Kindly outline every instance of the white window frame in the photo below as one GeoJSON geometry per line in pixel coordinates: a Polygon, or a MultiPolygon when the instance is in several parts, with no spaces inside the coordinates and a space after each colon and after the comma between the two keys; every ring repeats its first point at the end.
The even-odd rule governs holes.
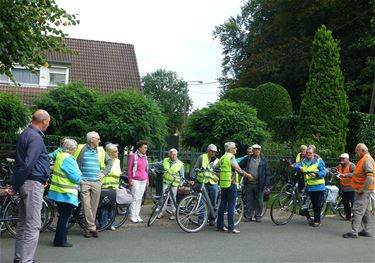
{"type": "MultiPolygon", "coordinates": [[[[38,72],[38,82],[37,84],[33,83],[29,83],[21,82],[16,81],[17,84],[21,84],[21,86],[38,87],[40,86],[40,79],[41,75],[40,73],[40,69],[35,70],[38,72]]],[[[20,69],[30,71],[28,72],[32,73],[31,70],[25,68],[25,67],[20,66],[16,66],[12,68],[15,69],[20,69]]],[[[10,82],[14,84],[11,80],[10,82]]]]}
{"type": "Polygon", "coordinates": [[[65,75],[65,79],[64,84],[67,84],[68,82],[69,73],[69,69],[68,67],[58,66],[51,66],[48,71],[48,86],[52,87],[56,87],[59,85],[57,84],[51,84],[51,73],[54,74],[58,74],[65,75]],[[63,69],[65,72],[66,73],[62,73],[63,69]]]}

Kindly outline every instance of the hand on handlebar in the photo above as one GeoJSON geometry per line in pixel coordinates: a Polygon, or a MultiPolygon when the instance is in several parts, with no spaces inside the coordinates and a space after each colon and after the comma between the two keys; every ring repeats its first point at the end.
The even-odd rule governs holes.
{"type": "Polygon", "coordinates": [[[252,181],[254,179],[252,175],[250,173],[244,172],[244,176],[250,181],[252,181]]]}

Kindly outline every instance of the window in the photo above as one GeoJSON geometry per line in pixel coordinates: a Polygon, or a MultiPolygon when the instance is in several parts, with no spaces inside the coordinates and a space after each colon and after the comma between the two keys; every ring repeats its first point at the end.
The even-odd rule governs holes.
{"type": "Polygon", "coordinates": [[[16,82],[16,83],[27,84],[31,84],[38,85],[39,83],[39,71],[38,71],[35,73],[33,73],[29,70],[27,69],[15,68],[13,70],[12,68],[12,73],[16,82]]]}
{"type": "Polygon", "coordinates": [[[9,79],[8,76],[5,75],[1,75],[0,73],[0,83],[9,83],[9,79]]]}
{"type": "Polygon", "coordinates": [[[60,84],[64,84],[66,83],[66,79],[67,69],[65,68],[50,68],[49,79],[49,85],[52,86],[56,86],[60,84]]]}

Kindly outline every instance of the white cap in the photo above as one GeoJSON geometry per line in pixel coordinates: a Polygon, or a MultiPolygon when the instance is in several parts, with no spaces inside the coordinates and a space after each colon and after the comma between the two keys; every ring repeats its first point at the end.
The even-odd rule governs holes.
{"type": "Polygon", "coordinates": [[[106,144],[105,148],[106,152],[110,152],[117,149],[118,145],[119,144],[115,144],[109,143],[107,144],[106,144]]]}
{"type": "Polygon", "coordinates": [[[217,152],[217,148],[216,145],[212,144],[210,144],[210,146],[209,144],[207,149],[212,151],[217,152]]]}
{"type": "Polygon", "coordinates": [[[347,159],[349,159],[349,154],[348,153],[344,153],[340,155],[340,158],[347,159]]]}
{"type": "Polygon", "coordinates": [[[251,146],[251,148],[256,149],[261,149],[261,146],[259,144],[255,144],[251,146]]]}

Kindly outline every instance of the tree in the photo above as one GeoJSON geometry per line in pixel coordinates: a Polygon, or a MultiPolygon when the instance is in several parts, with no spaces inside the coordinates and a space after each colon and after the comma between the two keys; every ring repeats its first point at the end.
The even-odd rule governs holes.
{"type": "Polygon", "coordinates": [[[12,77],[11,70],[14,65],[18,64],[31,70],[36,70],[41,65],[47,66],[45,51],[51,50],[67,52],[63,45],[63,39],[67,36],[60,28],[60,26],[77,25],[79,22],[74,14],[68,14],[65,10],[58,7],[54,0],[40,0],[36,1],[20,0],[2,0],[0,8],[0,73],[12,77]]]}
{"type": "Polygon", "coordinates": [[[167,132],[166,119],[159,107],[154,101],[146,97],[138,91],[134,90],[127,90],[114,93],[101,98],[95,106],[92,116],[96,121],[94,124],[95,129],[100,133],[103,141],[109,141],[123,145],[129,145],[134,144],[141,139],[145,140],[151,145],[164,144],[167,132]]]}
{"type": "Polygon", "coordinates": [[[291,97],[294,109],[299,109],[302,93],[308,78],[309,61],[311,61],[310,44],[318,27],[325,23],[334,33],[334,37],[340,40],[343,73],[348,84],[349,94],[358,94],[360,89],[364,96],[353,101],[352,109],[360,109],[367,112],[370,104],[371,92],[370,86],[373,80],[373,74],[366,74],[363,70],[373,72],[369,66],[374,65],[375,49],[370,39],[374,34],[374,28],[369,25],[374,13],[372,1],[355,0],[351,1],[329,0],[310,1],[290,0],[248,0],[241,8],[241,12],[238,16],[230,18],[221,25],[215,28],[214,36],[220,39],[223,49],[223,83],[227,88],[246,87],[254,87],[266,82],[278,83],[287,89],[291,97]]]}
{"type": "Polygon", "coordinates": [[[252,106],[254,103],[254,97],[255,89],[243,87],[238,87],[240,88],[230,89],[226,90],[223,94],[220,99],[223,100],[229,100],[235,102],[241,102],[246,103],[252,106]]]}
{"type": "Polygon", "coordinates": [[[30,113],[27,107],[23,105],[22,100],[18,96],[11,94],[4,94],[0,93],[0,131],[8,133],[15,133],[26,126],[30,120],[30,113]]]}
{"type": "Polygon", "coordinates": [[[257,143],[261,144],[267,140],[270,136],[266,129],[266,124],[257,118],[255,109],[243,103],[237,103],[224,100],[210,105],[211,106],[193,112],[189,117],[182,133],[184,144],[197,148],[200,150],[205,148],[208,144],[213,143],[222,148],[224,143],[228,141],[235,141],[242,152],[245,152],[247,146],[257,143]]]}
{"type": "Polygon", "coordinates": [[[309,72],[309,78],[301,105],[299,122],[297,128],[297,136],[301,142],[317,144],[320,148],[320,153],[340,155],[345,149],[347,130],[348,118],[348,111],[349,109],[346,92],[344,86],[344,79],[340,67],[340,60],[338,43],[333,39],[331,31],[327,30],[323,25],[317,32],[313,41],[312,48],[313,56],[309,72]]]}
{"type": "Polygon", "coordinates": [[[50,134],[68,136],[84,136],[88,131],[92,130],[91,125],[92,120],[91,116],[94,105],[98,98],[98,91],[86,87],[82,82],[78,82],[59,86],[59,87],[45,94],[38,100],[34,103],[38,108],[42,108],[48,111],[52,118],[52,121],[47,131],[50,134]]]}
{"type": "Polygon", "coordinates": [[[175,72],[160,69],[152,73],[142,77],[144,92],[147,97],[151,98],[160,105],[162,111],[167,117],[168,134],[174,134],[177,130],[181,131],[181,128],[186,117],[192,106],[192,101],[187,93],[187,82],[179,78],[175,72]]]}
{"type": "Polygon", "coordinates": [[[283,116],[287,116],[292,114],[292,104],[291,99],[286,89],[279,85],[274,83],[267,83],[260,85],[255,89],[253,101],[253,105],[257,110],[257,114],[258,118],[264,121],[269,124],[272,124],[275,117],[283,116]]]}

